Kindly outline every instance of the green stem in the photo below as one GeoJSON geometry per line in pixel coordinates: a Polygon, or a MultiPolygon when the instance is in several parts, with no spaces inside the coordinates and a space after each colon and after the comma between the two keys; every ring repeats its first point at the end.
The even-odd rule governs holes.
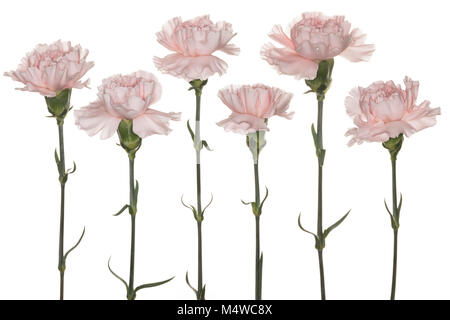
{"type": "MultiPolygon", "coordinates": [[[[261,258],[260,247],[260,216],[255,214],[256,238],[255,244],[256,242],[255,251],[255,300],[261,300],[262,296],[262,282],[261,265],[260,256],[261,258]]],[[[260,203],[260,199],[259,176],[259,166],[257,161],[254,165],[255,194],[255,207],[259,209],[260,203]]]]}
{"type": "MultiPolygon", "coordinates": [[[[318,205],[317,228],[317,236],[319,239],[320,243],[324,243],[323,230],[323,205],[322,207],[323,199],[322,188],[323,174],[322,170],[323,166],[323,162],[318,155],[318,205]]],[[[321,152],[323,149],[323,97],[318,98],[318,106],[317,129],[317,147],[321,152]]],[[[326,301],[325,282],[324,271],[322,250],[324,249],[319,247],[318,252],[320,275],[321,299],[326,301]]]]}
{"type": "MultiPolygon", "coordinates": [[[[397,249],[398,243],[398,228],[394,228],[394,238],[393,261],[393,271],[392,275],[391,296],[390,300],[395,300],[396,283],[397,271],[397,253],[398,247],[397,249]]],[[[399,220],[399,215],[397,202],[397,198],[396,175],[396,158],[392,156],[391,160],[392,168],[392,186],[393,208],[393,215],[397,222],[399,220]]]]}
{"type": "Polygon", "coordinates": [[[127,297],[128,300],[134,300],[136,296],[134,288],[134,278],[135,256],[135,238],[136,216],[136,212],[134,212],[136,205],[135,201],[134,168],[134,156],[129,156],[129,169],[130,191],[130,197],[131,217],[131,238],[130,261],[130,268],[128,288],[127,297]]]}
{"type": "MultiPolygon", "coordinates": [[[[201,188],[201,158],[200,154],[201,150],[200,122],[201,93],[201,91],[196,90],[196,110],[195,121],[196,119],[195,130],[194,143],[196,151],[196,178],[197,200],[197,214],[202,215],[201,188]]],[[[203,287],[203,276],[202,253],[202,221],[197,221],[198,247],[198,257],[197,296],[197,300],[204,300],[203,287]]]]}
{"type": "Polygon", "coordinates": [[[65,181],[62,176],[65,174],[65,157],[64,148],[63,121],[58,121],[59,147],[59,169],[58,167],[60,178],[59,176],[61,190],[60,209],[60,220],[59,243],[59,259],[58,268],[60,272],[60,300],[64,300],[64,275],[65,271],[64,250],[64,228],[65,190],[65,181]]]}

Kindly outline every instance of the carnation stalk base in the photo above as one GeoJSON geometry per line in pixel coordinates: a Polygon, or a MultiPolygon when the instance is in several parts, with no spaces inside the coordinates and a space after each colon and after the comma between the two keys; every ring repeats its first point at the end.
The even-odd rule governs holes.
{"type": "MultiPolygon", "coordinates": [[[[255,242],[255,300],[262,300],[262,258],[260,250],[260,216],[255,214],[255,237],[256,235],[255,242]]],[[[258,207],[260,206],[260,199],[259,176],[259,166],[257,162],[254,166],[255,188],[255,206],[258,207]]]]}
{"type": "Polygon", "coordinates": [[[124,205],[119,212],[114,215],[118,216],[128,209],[131,219],[131,230],[130,253],[130,264],[129,279],[128,283],[111,269],[110,260],[108,262],[108,268],[113,275],[125,285],[128,300],[135,300],[137,292],[142,289],[159,286],[172,280],[173,278],[158,282],[145,284],[135,287],[134,281],[135,273],[135,258],[136,236],[136,220],[139,185],[138,181],[134,178],[135,164],[135,159],[136,153],[141,146],[142,139],[133,132],[133,122],[130,120],[122,120],[119,125],[117,132],[119,136],[120,144],[128,154],[129,162],[129,204],[124,205]]]}
{"type": "MultiPolygon", "coordinates": [[[[64,229],[65,207],[65,180],[60,178],[60,187],[61,191],[60,208],[60,219],[59,242],[59,257],[58,268],[60,272],[60,300],[64,300],[64,275],[65,271],[64,254],[64,229]]],[[[65,163],[64,140],[63,127],[64,123],[62,119],[62,121],[58,121],[59,149],[59,168],[60,173],[65,171],[65,163]]]]}
{"type": "Polygon", "coordinates": [[[397,189],[396,166],[397,156],[402,146],[403,140],[404,139],[402,134],[395,138],[391,138],[387,141],[383,143],[383,147],[387,149],[390,153],[391,157],[392,177],[392,211],[391,213],[385,201],[386,209],[390,216],[391,221],[391,225],[393,229],[394,234],[393,245],[393,268],[392,275],[391,294],[390,299],[395,300],[396,289],[397,267],[398,239],[398,234],[400,214],[402,203],[402,195],[400,198],[400,203],[397,202],[397,189]]]}
{"type": "Polygon", "coordinates": [[[197,202],[196,207],[187,205],[182,201],[183,205],[190,209],[194,213],[194,217],[197,223],[197,256],[198,260],[197,277],[197,289],[193,288],[190,283],[188,278],[188,274],[186,274],[186,281],[189,287],[193,290],[196,295],[197,300],[205,300],[205,284],[203,284],[203,269],[202,238],[202,223],[204,219],[204,213],[206,209],[211,203],[211,202],[202,209],[202,205],[201,172],[201,151],[204,147],[210,150],[206,141],[201,139],[200,131],[201,107],[201,96],[203,87],[207,84],[207,80],[201,80],[197,79],[197,80],[190,81],[191,86],[190,90],[194,90],[196,97],[195,129],[193,132],[188,121],[187,126],[193,142],[196,153],[196,194],[197,202]]]}
{"type": "MultiPolygon", "coordinates": [[[[323,156],[322,158],[318,152],[318,205],[317,228],[317,237],[322,244],[324,242],[323,233],[323,223],[322,190],[323,174],[322,170],[323,166],[323,156]]],[[[318,98],[318,108],[317,131],[317,146],[318,150],[324,151],[323,146],[323,102],[324,96],[318,98]]],[[[325,278],[324,274],[323,253],[323,248],[318,248],[319,267],[320,273],[320,277],[321,299],[326,301],[325,278]]]]}
{"type": "Polygon", "coordinates": [[[76,167],[75,162],[73,169],[66,171],[65,161],[64,138],[64,132],[63,128],[64,124],[64,117],[66,113],[64,113],[62,117],[58,117],[57,119],[59,142],[59,156],[55,149],[55,159],[59,175],[60,189],[60,217],[59,238],[58,261],[58,269],[60,273],[60,300],[64,300],[64,278],[66,267],[66,261],[69,254],[79,245],[85,234],[85,229],[84,229],[77,243],[64,254],[64,238],[65,216],[65,187],[69,174],[75,173],[76,167]]]}

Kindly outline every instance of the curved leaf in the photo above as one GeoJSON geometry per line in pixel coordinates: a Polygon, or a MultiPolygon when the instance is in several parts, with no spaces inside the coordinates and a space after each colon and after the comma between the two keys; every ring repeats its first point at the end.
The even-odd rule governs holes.
{"type": "Polygon", "coordinates": [[[170,281],[176,277],[172,277],[168,279],[163,281],[152,283],[144,284],[137,287],[136,288],[134,291],[135,293],[140,290],[142,289],[154,287],[162,285],[170,281]]]}
{"type": "Polygon", "coordinates": [[[114,276],[124,284],[126,288],[127,292],[128,292],[129,289],[128,286],[127,282],[122,278],[119,276],[111,269],[110,264],[111,256],[108,261],[108,268],[109,270],[113,275],[114,276]]]}
{"type": "Polygon", "coordinates": [[[113,215],[114,216],[118,216],[124,212],[128,207],[129,209],[129,205],[127,204],[123,206],[120,210],[120,211],[113,215]]]}
{"type": "Polygon", "coordinates": [[[206,141],[207,140],[202,140],[202,146],[204,147],[209,151],[213,151],[213,149],[211,149],[206,141]]]}
{"type": "Polygon", "coordinates": [[[77,168],[75,161],[73,161],[73,168],[68,170],[68,171],[65,173],[70,174],[76,173],[75,172],[77,168]]]}
{"type": "MultiPolygon", "coordinates": [[[[194,140],[194,133],[190,125],[190,123],[188,119],[187,121],[187,127],[189,132],[192,139],[193,142],[194,140]]],[[[193,88],[189,89],[190,90],[193,88]]]]}
{"type": "Polygon", "coordinates": [[[337,227],[344,221],[351,211],[351,208],[344,216],[335,223],[326,229],[325,230],[323,234],[324,239],[328,236],[331,231],[337,227]]]}
{"type": "Polygon", "coordinates": [[[268,196],[268,189],[269,188],[265,187],[266,191],[266,194],[263,200],[260,204],[257,212],[258,215],[261,215],[263,206],[268,196]]]}
{"type": "Polygon", "coordinates": [[[79,245],[83,238],[85,234],[85,226],[81,235],[81,236],[75,245],[69,250],[68,250],[64,256],[64,261],[66,260],[68,255],[79,245]]]}
{"type": "Polygon", "coordinates": [[[304,228],[301,223],[301,214],[300,212],[298,219],[298,224],[301,230],[307,233],[313,235],[316,240],[317,242],[318,240],[318,239],[317,235],[312,232],[309,231],[304,228]]]}
{"type": "Polygon", "coordinates": [[[205,210],[210,206],[213,200],[213,194],[211,194],[211,198],[208,204],[204,207],[202,211],[202,215],[204,215],[205,210]]]}
{"type": "Polygon", "coordinates": [[[190,284],[188,276],[188,272],[186,272],[186,276],[185,279],[187,284],[194,292],[196,296],[198,295],[198,291],[190,284]]]}

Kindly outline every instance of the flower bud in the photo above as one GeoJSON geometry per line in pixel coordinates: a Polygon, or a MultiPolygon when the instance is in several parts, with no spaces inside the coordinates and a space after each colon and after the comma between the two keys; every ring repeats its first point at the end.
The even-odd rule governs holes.
{"type": "Polygon", "coordinates": [[[46,95],[45,99],[47,104],[48,110],[51,114],[59,120],[63,120],[67,114],[70,108],[70,103],[71,93],[72,89],[68,88],[70,89],[65,89],[57,93],[55,97],[47,97],[46,95]]]}
{"type": "Polygon", "coordinates": [[[396,160],[398,154],[402,146],[402,145],[404,138],[403,134],[401,134],[395,138],[391,138],[385,142],[383,142],[383,147],[387,149],[390,152],[392,161],[393,160],[396,160]]]}
{"type": "Polygon", "coordinates": [[[325,94],[329,88],[333,79],[331,78],[334,64],[334,59],[327,59],[329,60],[324,60],[319,63],[317,74],[315,79],[311,80],[305,80],[306,84],[311,88],[311,92],[315,92],[319,98],[324,99],[325,94]]]}
{"type": "Polygon", "coordinates": [[[123,119],[120,123],[117,130],[121,146],[125,149],[129,155],[129,157],[134,159],[136,153],[141,145],[142,139],[133,132],[133,125],[132,120],[123,119]]]}
{"type": "Polygon", "coordinates": [[[190,83],[192,87],[188,90],[195,90],[196,95],[198,95],[198,96],[202,94],[202,90],[204,86],[208,83],[208,81],[207,79],[205,80],[196,79],[189,82],[190,83]]]}

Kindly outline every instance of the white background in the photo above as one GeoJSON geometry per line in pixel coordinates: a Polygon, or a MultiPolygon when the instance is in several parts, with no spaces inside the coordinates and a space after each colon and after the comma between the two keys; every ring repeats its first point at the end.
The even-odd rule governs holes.
{"type": "MultiPolygon", "coordinates": [[[[214,21],[228,20],[238,34],[232,41],[241,48],[241,55],[236,57],[218,53],[230,66],[223,77],[213,76],[204,90],[202,110],[202,134],[215,151],[203,151],[203,197],[206,202],[212,192],[215,200],[206,214],[204,224],[204,275],[207,299],[252,299],[254,295],[254,218],[249,207],[243,206],[239,199],[253,200],[252,159],[242,136],[224,131],[214,123],[228,116],[229,111],[217,97],[217,90],[229,84],[265,83],[295,93],[290,107],[297,113],[293,120],[270,119],[267,145],[261,155],[260,173],[262,189],[266,184],[270,191],[262,216],[262,249],[264,253],[263,299],[315,299],[320,298],[317,255],[312,237],[300,231],[297,225],[298,214],[302,210],[304,226],[315,231],[316,217],[316,159],[309,127],[316,118],[315,95],[303,95],[307,88],[303,81],[277,74],[259,55],[260,46],[269,41],[267,34],[274,24],[287,25],[303,12],[315,10],[331,15],[344,14],[354,27],[360,27],[368,36],[367,43],[375,43],[378,49],[369,63],[351,63],[339,57],[335,59],[334,81],[325,101],[324,144],[327,151],[324,172],[324,220],[327,227],[352,207],[352,212],[346,221],[328,237],[324,254],[328,299],[388,299],[390,290],[392,255],[392,230],[383,202],[384,197],[391,204],[391,170],[388,152],[375,143],[347,148],[344,133],[353,124],[345,112],[343,101],[350,89],[357,85],[366,86],[376,80],[402,81],[405,74],[420,82],[419,100],[430,99],[433,107],[443,107],[436,126],[407,138],[398,158],[398,188],[404,197],[399,236],[398,299],[450,299],[449,204],[449,120],[445,104],[448,100],[448,42],[446,38],[450,25],[444,1],[293,1],[75,1],[2,1],[0,5],[0,28],[2,36],[0,72],[15,69],[22,57],[38,43],[49,43],[58,39],[69,40],[90,50],[89,58],[97,65],[87,73],[93,89],[73,90],[72,103],[76,109],[93,101],[102,78],[118,73],[128,73],[141,69],[156,73],[163,86],[163,96],[155,108],[164,111],[182,111],[182,121],[172,124],[172,135],[147,137],[136,157],[136,177],[140,183],[137,224],[136,283],[159,281],[175,275],[175,280],[163,286],[140,291],[137,299],[193,299],[194,295],[184,282],[184,275],[188,269],[192,283],[196,283],[196,225],[191,212],[180,204],[180,196],[195,204],[195,156],[185,124],[187,119],[193,120],[195,97],[184,80],[160,74],[153,65],[152,57],[170,53],[156,42],[155,34],[168,19],[178,15],[186,19],[208,13],[214,21]]],[[[53,152],[57,144],[56,120],[48,118],[44,98],[38,94],[13,90],[20,85],[9,78],[0,77],[1,125],[0,299],[58,299],[58,269],[59,185],[53,152]]],[[[124,286],[107,271],[107,260],[112,255],[112,267],[124,278],[128,279],[130,218],[127,214],[117,217],[111,216],[128,201],[128,165],[126,153],[116,145],[117,137],[104,141],[76,129],[71,112],[65,124],[67,166],[76,161],[79,170],[68,180],[66,211],[66,249],[73,245],[86,225],[86,235],[81,245],[68,258],[66,276],[66,299],[124,299],[126,294],[124,286]]]]}

